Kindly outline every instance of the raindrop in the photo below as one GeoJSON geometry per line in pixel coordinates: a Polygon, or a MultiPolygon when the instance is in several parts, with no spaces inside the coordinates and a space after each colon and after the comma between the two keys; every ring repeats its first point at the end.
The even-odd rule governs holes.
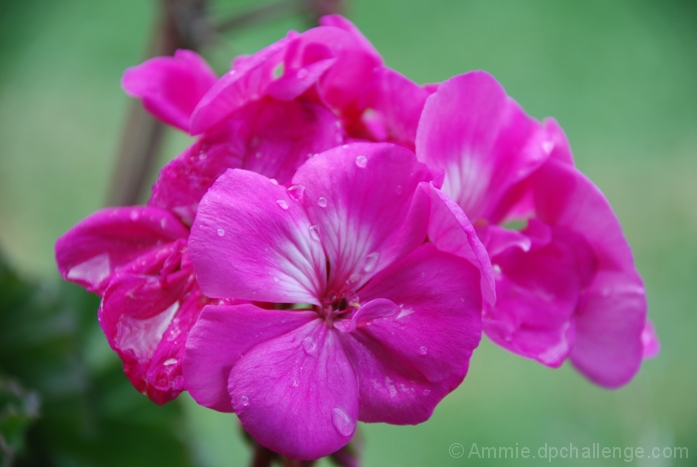
{"type": "Polygon", "coordinates": [[[288,202],[280,199],[276,201],[279,206],[284,210],[287,210],[289,207],[288,202]]]}
{"type": "Polygon", "coordinates": [[[279,282],[279,278],[274,276],[273,279],[273,281],[277,283],[279,282]]]}
{"type": "Polygon", "coordinates": [[[317,344],[312,337],[308,336],[303,339],[302,344],[304,350],[307,355],[312,356],[316,356],[317,352],[317,344]]]}
{"type": "Polygon", "coordinates": [[[218,229],[217,230],[217,235],[221,237],[225,235],[225,230],[221,228],[220,228],[218,229]]]}
{"type": "Polygon", "coordinates": [[[207,153],[205,152],[201,152],[199,155],[199,159],[201,160],[205,160],[207,157],[207,153]]]}
{"type": "Polygon", "coordinates": [[[309,72],[304,68],[300,68],[297,72],[297,78],[299,79],[303,79],[308,76],[309,72]]]}
{"type": "Polygon", "coordinates": [[[177,363],[177,359],[173,358],[171,358],[163,362],[163,364],[166,366],[169,366],[174,365],[177,363]]]}
{"type": "Polygon", "coordinates": [[[320,241],[319,226],[315,225],[311,225],[309,228],[310,237],[314,240],[316,241],[320,241]]]}
{"type": "Polygon", "coordinates": [[[317,203],[320,207],[326,207],[328,203],[327,199],[324,197],[319,197],[317,203]]]}
{"type": "Polygon", "coordinates": [[[278,181],[276,179],[272,178],[270,178],[269,181],[274,185],[278,185],[278,181]]]}
{"type": "Polygon", "coordinates": [[[363,268],[364,272],[370,272],[374,270],[377,264],[379,258],[379,254],[380,253],[374,252],[367,255],[363,268]]]}
{"type": "Polygon", "coordinates": [[[350,436],[354,431],[356,422],[349,417],[344,408],[340,407],[334,407],[332,415],[332,420],[334,427],[337,431],[337,432],[343,436],[350,436]]]}
{"type": "Polygon", "coordinates": [[[134,211],[136,210],[130,212],[130,218],[132,221],[136,221],[138,219],[139,215],[138,211],[134,211]]]}
{"type": "Polygon", "coordinates": [[[299,202],[303,199],[305,187],[302,185],[297,184],[290,186],[287,190],[288,194],[294,199],[299,202]]]}
{"type": "Polygon", "coordinates": [[[360,168],[365,168],[367,165],[367,161],[368,163],[367,157],[363,155],[359,155],[355,160],[356,165],[360,168]]]}
{"type": "Polygon", "coordinates": [[[426,355],[428,352],[428,350],[426,346],[421,346],[419,349],[419,354],[424,355],[426,355]]]}
{"type": "Polygon", "coordinates": [[[248,407],[249,405],[249,400],[248,396],[244,395],[240,397],[240,405],[243,407],[248,407]]]}
{"type": "Polygon", "coordinates": [[[428,396],[431,392],[431,390],[429,389],[424,389],[423,391],[423,395],[426,396],[428,396]]]}
{"type": "Polygon", "coordinates": [[[294,387],[298,387],[299,383],[297,379],[294,379],[292,385],[294,387]]]}
{"type": "Polygon", "coordinates": [[[497,264],[493,264],[492,267],[493,271],[498,274],[501,274],[502,271],[500,266],[497,264]]]}

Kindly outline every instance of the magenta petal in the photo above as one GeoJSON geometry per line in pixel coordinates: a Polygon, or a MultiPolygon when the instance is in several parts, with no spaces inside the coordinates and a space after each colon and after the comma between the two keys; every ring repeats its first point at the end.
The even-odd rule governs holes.
{"type": "Polygon", "coordinates": [[[356,376],[353,368],[344,351],[337,331],[330,329],[318,318],[305,325],[257,345],[241,356],[230,372],[229,389],[233,407],[246,431],[260,444],[282,455],[296,459],[313,460],[333,453],[348,443],[354,434],[358,417],[358,392],[356,376]]]}
{"type": "Polygon", "coordinates": [[[186,342],[186,354],[183,368],[188,391],[199,404],[219,411],[228,412],[233,411],[227,387],[230,371],[239,358],[255,346],[282,335],[304,325],[318,317],[314,312],[298,311],[265,310],[249,304],[233,306],[207,306],[202,311],[186,342]]]}
{"type": "Polygon", "coordinates": [[[311,224],[304,209],[283,187],[256,173],[235,169],[228,171],[219,178],[202,200],[193,226],[189,242],[190,254],[202,290],[208,297],[223,298],[230,297],[244,300],[283,303],[311,303],[319,305],[319,300],[326,278],[326,260],[321,243],[312,236],[311,224]]]}
{"type": "Polygon", "coordinates": [[[347,350],[358,375],[361,405],[360,419],[369,422],[384,422],[402,424],[413,424],[425,421],[442,398],[460,384],[467,372],[470,356],[481,338],[481,298],[479,286],[479,273],[475,266],[460,258],[437,250],[433,245],[425,244],[408,256],[394,263],[373,278],[359,293],[363,306],[354,316],[354,330],[345,334],[347,350]]]}
{"type": "Polygon", "coordinates": [[[660,342],[654,327],[651,321],[647,319],[645,325],[644,330],[642,333],[643,355],[643,359],[648,359],[655,358],[660,352],[660,342]]]}
{"type": "Polygon", "coordinates": [[[444,168],[447,174],[442,190],[460,205],[471,219],[488,218],[496,209],[506,190],[527,176],[549,156],[543,149],[540,124],[526,115],[516,102],[508,97],[499,83],[489,74],[478,71],[457,76],[441,84],[437,92],[429,97],[424,108],[417,134],[416,153],[420,160],[430,165],[444,168]]]}
{"type": "Polygon", "coordinates": [[[480,281],[482,296],[485,302],[492,303],[496,300],[495,289],[495,284],[492,267],[486,250],[479,239],[475,229],[461,208],[451,199],[441,191],[428,184],[422,183],[419,188],[425,197],[430,198],[431,206],[430,218],[428,222],[428,238],[439,250],[456,255],[467,260],[480,270],[481,277],[480,281]]]}
{"type": "Polygon", "coordinates": [[[87,217],[58,239],[55,246],[56,260],[61,275],[67,280],[80,284],[90,291],[101,294],[106,286],[109,278],[119,268],[124,266],[140,256],[162,245],[187,236],[189,231],[177,218],[167,211],[153,207],[105,208],[87,217]]]}
{"type": "Polygon", "coordinates": [[[334,14],[335,15],[326,15],[319,19],[322,26],[329,26],[341,29],[351,34],[358,42],[363,51],[373,56],[374,60],[379,63],[382,60],[380,54],[370,42],[354,24],[343,16],[334,14]]]}
{"type": "Polygon", "coordinates": [[[192,223],[199,201],[215,180],[229,168],[241,168],[253,171],[274,179],[281,184],[288,183],[298,167],[312,155],[330,148],[343,141],[343,132],[337,125],[338,121],[327,109],[315,104],[296,101],[283,102],[270,99],[262,99],[236,112],[227,120],[203,136],[193,145],[163,168],[153,190],[149,204],[175,211],[186,223],[192,223]]]}
{"type": "Polygon", "coordinates": [[[372,141],[388,141],[397,143],[413,151],[415,146],[416,132],[424,105],[430,93],[423,88],[402,75],[386,67],[376,67],[373,72],[371,78],[363,90],[357,107],[362,110],[361,123],[366,129],[372,141]]]}
{"type": "Polygon", "coordinates": [[[161,121],[187,132],[189,128],[189,121],[191,114],[201,98],[213,85],[218,78],[203,59],[194,52],[186,50],[178,50],[173,57],[158,57],[148,60],[140,65],[127,69],[124,73],[122,80],[122,86],[129,96],[140,98],[146,110],[161,121]]]}
{"type": "Polygon", "coordinates": [[[389,144],[354,143],[329,150],[311,159],[300,168],[293,179],[294,186],[305,187],[301,202],[306,209],[331,264],[328,290],[340,291],[348,281],[361,285],[382,268],[396,259],[411,251],[425,240],[425,232],[421,227],[426,219],[414,219],[409,216],[415,190],[419,182],[431,180],[434,176],[426,166],[418,162],[411,151],[389,144]]]}
{"type": "Polygon", "coordinates": [[[643,353],[642,334],[645,325],[647,305],[643,283],[635,267],[630,248],[623,234],[619,223],[608,202],[598,188],[577,170],[563,161],[553,158],[547,161],[534,175],[532,180],[537,211],[540,220],[546,224],[572,232],[582,237],[592,250],[595,258],[597,271],[590,285],[581,297],[576,319],[577,327],[576,344],[571,355],[572,361],[577,368],[595,383],[612,388],[627,383],[639,369],[643,353]]]}

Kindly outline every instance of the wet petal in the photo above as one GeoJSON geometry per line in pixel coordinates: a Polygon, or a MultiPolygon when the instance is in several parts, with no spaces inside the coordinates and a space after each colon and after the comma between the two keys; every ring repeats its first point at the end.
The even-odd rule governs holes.
{"type": "Polygon", "coordinates": [[[254,347],[237,361],[230,372],[229,389],[234,409],[246,431],[262,445],[282,455],[296,459],[313,460],[333,453],[348,443],[354,433],[358,418],[358,391],[356,377],[352,365],[344,351],[336,330],[331,330],[318,318],[308,324],[254,347]]]}
{"type": "Polygon", "coordinates": [[[199,404],[220,411],[229,412],[233,410],[227,387],[230,371],[239,358],[254,347],[300,327],[317,318],[316,313],[305,311],[265,310],[250,304],[233,306],[208,306],[204,308],[186,343],[186,355],[184,361],[184,374],[190,394],[199,404]]]}
{"type": "Polygon", "coordinates": [[[163,245],[188,236],[188,230],[177,218],[167,211],[153,207],[124,207],[104,209],[96,212],[80,222],[57,240],[55,245],[56,261],[61,275],[67,280],[80,284],[92,292],[101,294],[108,284],[108,280],[115,271],[141,256],[163,245]]]}
{"type": "Polygon", "coordinates": [[[326,281],[326,259],[320,243],[312,237],[311,223],[303,208],[283,187],[256,173],[236,169],[229,170],[219,178],[201,201],[189,242],[191,258],[202,290],[208,296],[218,298],[230,297],[245,300],[284,303],[318,303],[326,281]]]}

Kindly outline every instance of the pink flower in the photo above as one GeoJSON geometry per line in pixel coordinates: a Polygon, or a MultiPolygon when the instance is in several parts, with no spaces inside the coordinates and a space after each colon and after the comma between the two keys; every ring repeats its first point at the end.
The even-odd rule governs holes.
{"type": "Polygon", "coordinates": [[[419,160],[445,170],[443,189],[473,220],[494,264],[497,298],[495,306],[486,305],[484,315],[484,331],[494,342],[513,352],[552,367],[560,366],[567,358],[593,382],[611,388],[626,384],[639,369],[644,351],[642,336],[646,321],[646,301],[644,288],[618,221],[603,194],[575,168],[567,140],[554,120],[540,124],[526,115],[491,76],[483,72],[472,72],[449,79],[426,102],[417,133],[416,149],[419,160]],[[527,225],[521,232],[502,227],[507,221],[527,218],[527,225]]]}
{"type": "Polygon", "coordinates": [[[103,297],[99,312],[100,323],[111,346],[124,361],[124,371],[136,389],[145,394],[156,403],[162,404],[174,398],[183,390],[182,363],[185,342],[189,331],[203,306],[211,302],[202,296],[194,277],[187,250],[188,228],[168,211],[151,207],[106,208],[86,218],[56,241],[56,260],[59,270],[65,279],[79,284],[103,297]]]}
{"type": "Polygon", "coordinates": [[[303,164],[287,189],[260,175],[242,170],[228,170],[202,199],[190,238],[191,255],[202,289],[207,296],[277,304],[275,309],[262,309],[254,305],[206,306],[189,336],[184,366],[187,388],[197,403],[221,411],[235,411],[247,431],[262,445],[291,458],[314,459],[333,453],[351,440],[357,421],[414,424],[428,420],[436,404],[464,380],[470,356],[480,340],[482,286],[486,291],[492,273],[485,251],[465,216],[432,186],[433,173],[406,150],[390,144],[358,143],[326,151],[303,164]]]}

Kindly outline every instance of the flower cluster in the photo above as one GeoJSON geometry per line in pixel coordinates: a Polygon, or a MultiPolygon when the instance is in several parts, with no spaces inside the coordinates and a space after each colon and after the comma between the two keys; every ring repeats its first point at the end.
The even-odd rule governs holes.
{"type": "Polygon", "coordinates": [[[336,451],[351,441],[357,421],[415,425],[428,419],[438,402],[462,382],[482,332],[501,347],[554,368],[568,360],[590,380],[609,389],[624,385],[637,373],[643,359],[658,353],[658,342],[646,315],[645,291],[619,223],[602,193],[575,168],[567,139],[555,120],[539,122],[528,116],[491,75],[476,70],[435,85],[420,86],[387,67],[367,39],[345,18],[329,15],[318,28],[288,36],[256,54],[235,59],[231,70],[219,79],[200,57],[189,50],[147,61],[125,72],[122,87],[155,117],[195,137],[195,143],[162,169],[147,206],[106,208],[80,222],[56,242],[56,260],[62,276],[102,296],[98,319],[110,344],[123,360],[125,373],[136,388],[161,405],[186,390],[204,407],[236,413],[245,429],[262,445],[291,458],[315,459],[336,451]]]}

